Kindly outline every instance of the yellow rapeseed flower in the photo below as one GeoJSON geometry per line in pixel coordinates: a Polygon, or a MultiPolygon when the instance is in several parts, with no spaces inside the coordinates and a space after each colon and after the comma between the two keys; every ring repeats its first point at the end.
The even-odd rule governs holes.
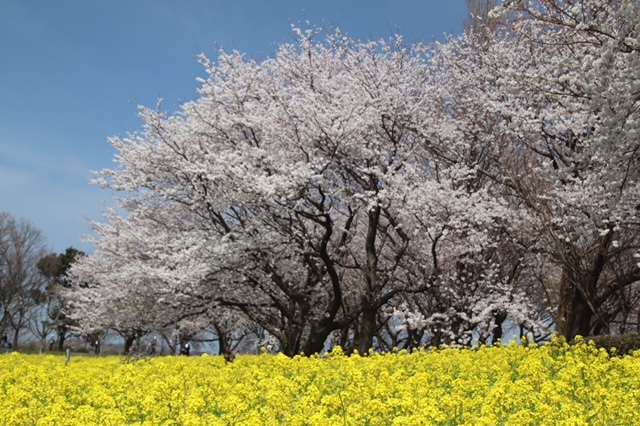
{"type": "Polygon", "coordinates": [[[287,358],[282,355],[239,356],[228,365],[222,357],[161,357],[123,364],[118,357],[75,357],[67,367],[64,357],[14,354],[0,356],[0,418],[5,425],[298,425],[546,425],[640,425],[637,414],[640,410],[640,353],[614,358],[587,341],[571,347],[558,338],[546,345],[515,345],[461,349],[446,348],[384,354],[372,353],[347,357],[339,347],[325,356],[287,358]]]}

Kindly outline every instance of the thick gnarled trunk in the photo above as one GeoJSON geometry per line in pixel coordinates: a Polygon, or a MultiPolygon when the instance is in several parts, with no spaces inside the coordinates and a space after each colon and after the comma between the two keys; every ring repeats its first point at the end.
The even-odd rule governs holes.
{"type": "Polygon", "coordinates": [[[356,348],[360,354],[366,354],[373,345],[373,339],[375,334],[377,322],[376,321],[377,309],[365,309],[360,318],[356,347],[356,348]]]}
{"type": "Polygon", "coordinates": [[[592,313],[588,303],[580,290],[567,278],[564,276],[560,284],[558,304],[558,309],[556,319],[556,331],[559,336],[563,336],[568,340],[574,339],[577,335],[586,336],[591,334],[591,325],[592,313]]]}

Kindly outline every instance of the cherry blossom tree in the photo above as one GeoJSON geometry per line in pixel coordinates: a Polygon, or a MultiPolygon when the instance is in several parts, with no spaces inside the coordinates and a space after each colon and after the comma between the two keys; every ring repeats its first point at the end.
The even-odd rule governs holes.
{"type": "Polygon", "coordinates": [[[522,56],[528,59],[501,71],[511,79],[509,95],[513,105],[508,118],[516,124],[528,153],[531,174],[510,177],[511,183],[518,191],[544,231],[541,235],[542,248],[562,271],[556,290],[557,306],[556,328],[559,333],[568,337],[614,331],[625,300],[632,298],[639,275],[633,256],[637,249],[637,155],[638,139],[634,136],[637,126],[637,68],[633,64],[638,58],[638,2],[583,1],[579,2],[548,1],[538,3],[514,2],[505,10],[514,16],[510,37],[522,46],[522,56]]]}
{"type": "MultiPolygon", "coordinates": [[[[527,253],[546,256],[547,274],[540,281],[551,305],[557,308],[555,325],[558,333],[567,337],[617,331],[617,324],[625,325],[631,312],[638,312],[637,285],[640,271],[634,258],[638,245],[637,213],[638,109],[638,43],[639,7],[635,1],[510,1],[494,14],[508,14],[510,26],[499,32],[479,50],[472,35],[455,40],[441,47],[436,59],[443,70],[443,100],[447,114],[443,126],[447,131],[434,131],[434,138],[447,137],[453,147],[456,140],[474,141],[461,147],[471,152],[481,146],[488,161],[477,170],[503,187],[505,194],[527,209],[533,225],[527,253]]],[[[455,160],[457,153],[449,151],[441,154],[455,160]]]]}
{"type": "MultiPolygon", "coordinates": [[[[315,42],[316,32],[295,30],[297,44],[283,46],[273,58],[260,62],[246,61],[239,53],[221,53],[217,65],[202,57],[210,78],[203,80],[199,100],[185,104],[179,114],[172,116],[142,108],[145,130],[126,139],[112,139],[120,169],[103,171],[100,183],[124,194],[117,206],[128,215],[111,214],[105,224],[96,224],[98,252],[76,268],[78,311],[91,300],[103,306],[89,309],[89,325],[130,311],[136,323],[160,311],[157,302],[172,304],[178,313],[190,308],[240,311],[277,338],[286,354],[319,352],[332,331],[349,328],[354,347],[364,352],[373,345],[380,309],[408,290],[414,293],[426,290],[430,282],[410,278],[408,257],[411,238],[400,221],[402,210],[415,194],[394,195],[409,178],[414,183],[437,177],[422,166],[424,135],[417,130],[430,116],[425,47],[418,45],[407,48],[399,37],[388,41],[357,43],[336,32],[321,43],[315,42]]],[[[116,327],[114,318],[99,326],[116,327]]],[[[452,190],[442,186],[443,198],[452,190]]]]}
{"type": "Polygon", "coordinates": [[[627,324],[638,310],[637,209],[638,4],[633,1],[559,1],[511,2],[489,13],[484,19],[502,23],[489,31],[472,31],[436,46],[405,45],[400,37],[379,41],[355,42],[337,31],[321,39],[321,31],[293,29],[296,42],[281,46],[271,58],[253,62],[237,52],[221,52],[216,62],[200,57],[208,76],[200,81],[199,97],[173,114],[141,107],[142,130],[125,138],[112,138],[118,168],[101,171],[96,182],[118,193],[116,209],[95,225],[97,251],[73,266],[72,314],[84,328],[111,328],[134,334],[190,322],[231,337],[234,329],[258,326],[277,339],[285,354],[320,352],[334,335],[348,349],[436,344],[497,341],[507,322],[537,333],[546,333],[554,318],[557,331],[566,336],[611,331],[615,324],[627,324]]]}
{"type": "Polygon", "coordinates": [[[126,290],[137,276],[140,290],[151,285],[190,306],[202,302],[215,309],[235,308],[278,338],[285,353],[318,352],[331,331],[358,321],[358,341],[363,350],[371,346],[377,311],[399,291],[393,278],[408,241],[381,195],[415,147],[415,132],[409,131],[411,120],[420,119],[420,88],[424,79],[419,45],[408,50],[399,39],[377,43],[355,43],[336,32],[323,43],[313,43],[314,31],[296,31],[298,44],[282,47],[274,58],[258,63],[247,61],[238,53],[221,53],[216,66],[203,57],[210,78],[202,81],[201,98],[183,106],[181,114],[171,117],[146,109],[140,110],[146,130],[125,140],[111,140],[119,152],[120,170],[103,172],[103,185],[129,193],[118,206],[129,214],[125,219],[113,214],[106,225],[97,225],[99,252],[76,270],[78,282],[93,280],[103,270],[97,289],[105,282],[127,282],[126,290]]]}

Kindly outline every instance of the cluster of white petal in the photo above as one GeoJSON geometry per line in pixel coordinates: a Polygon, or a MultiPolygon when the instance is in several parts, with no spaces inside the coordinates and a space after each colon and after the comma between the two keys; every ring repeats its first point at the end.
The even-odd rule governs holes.
{"type": "Polygon", "coordinates": [[[116,168],[102,171],[95,182],[119,193],[116,209],[95,225],[97,251],[73,267],[73,314],[83,329],[155,329],[193,318],[209,318],[199,324],[226,322],[228,328],[257,324],[277,340],[284,353],[319,351],[333,332],[341,332],[342,343],[363,350],[374,345],[416,344],[495,339],[507,322],[541,333],[559,305],[581,295],[591,308],[590,324],[610,324],[616,315],[603,319],[613,300],[637,281],[638,211],[638,112],[640,84],[639,6],[636,1],[581,0],[580,7],[558,0],[541,4],[515,1],[492,13],[509,24],[489,35],[472,32],[442,44],[406,46],[401,37],[378,41],[356,42],[337,31],[320,40],[320,31],[293,29],[295,40],[264,61],[249,60],[237,52],[221,52],[216,62],[200,57],[209,77],[200,81],[199,97],[171,115],[147,108],[139,109],[145,126],[137,133],[109,140],[117,151],[116,168]]]}

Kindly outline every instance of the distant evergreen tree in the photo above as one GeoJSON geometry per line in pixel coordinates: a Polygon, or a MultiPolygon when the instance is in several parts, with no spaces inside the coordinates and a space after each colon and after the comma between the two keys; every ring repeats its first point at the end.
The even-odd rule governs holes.
{"type": "Polygon", "coordinates": [[[73,321],[68,317],[67,305],[61,294],[60,289],[69,287],[69,283],[67,273],[75,261],[80,257],[86,254],[82,251],[69,246],[64,253],[58,254],[52,253],[42,258],[38,263],[38,268],[47,279],[48,283],[47,292],[52,301],[48,314],[53,323],[54,321],[57,338],[55,346],[57,351],[62,351],[71,326],[73,325],[73,321]]]}

